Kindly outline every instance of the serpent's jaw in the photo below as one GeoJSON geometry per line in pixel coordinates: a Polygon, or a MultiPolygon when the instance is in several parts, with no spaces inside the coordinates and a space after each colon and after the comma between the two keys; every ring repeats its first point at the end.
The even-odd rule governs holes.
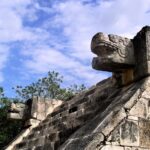
{"type": "Polygon", "coordinates": [[[114,35],[108,35],[101,33],[97,33],[93,38],[91,44],[91,48],[92,52],[99,56],[93,59],[93,63],[92,65],[94,69],[108,71],[118,71],[133,67],[135,62],[134,61],[134,50],[133,45],[131,40],[129,39],[114,35]]]}
{"type": "Polygon", "coordinates": [[[104,41],[98,41],[100,42],[96,44],[93,50],[94,50],[94,53],[98,55],[100,57],[105,58],[103,57],[108,57],[114,53],[118,50],[117,46],[111,43],[112,42],[104,41]]]}
{"type": "Polygon", "coordinates": [[[8,118],[11,119],[23,119],[26,108],[26,105],[22,103],[11,103],[11,104],[8,114],[8,118]]]}

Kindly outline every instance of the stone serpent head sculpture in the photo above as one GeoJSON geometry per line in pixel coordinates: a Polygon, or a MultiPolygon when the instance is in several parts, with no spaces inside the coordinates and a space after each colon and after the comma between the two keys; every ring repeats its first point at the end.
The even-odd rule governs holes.
{"type": "Polygon", "coordinates": [[[131,39],[125,38],[115,35],[109,34],[111,35],[107,35],[103,33],[97,33],[93,38],[92,40],[91,47],[92,52],[96,54],[99,57],[95,57],[92,64],[94,69],[95,69],[114,72],[121,71],[124,69],[131,68],[135,65],[134,52],[133,43],[131,39]]]}
{"type": "Polygon", "coordinates": [[[108,35],[101,32],[96,34],[92,39],[91,45],[91,49],[93,53],[97,55],[97,57],[94,57],[92,63],[92,67],[97,70],[108,71],[113,72],[114,77],[119,77],[120,79],[118,80],[119,84],[124,85],[125,85],[141,78],[150,75],[150,27],[148,26],[144,26],[141,31],[137,33],[137,35],[132,39],[125,38],[117,35],[110,34],[108,35]]]}

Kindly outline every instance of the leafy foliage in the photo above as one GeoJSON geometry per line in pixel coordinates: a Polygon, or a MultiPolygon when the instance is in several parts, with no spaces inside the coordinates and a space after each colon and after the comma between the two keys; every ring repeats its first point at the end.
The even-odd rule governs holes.
{"type": "Polygon", "coordinates": [[[68,88],[61,88],[60,86],[63,81],[63,77],[58,74],[60,73],[56,72],[52,71],[53,72],[48,72],[48,76],[40,79],[36,82],[24,87],[20,86],[16,86],[18,87],[14,88],[16,92],[20,98],[26,100],[32,98],[34,96],[47,97],[52,99],[56,98],[55,99],[67,100],[74,96],[77,93],[81,92],[81,91],[86,89],[86,88],[83,84],[79,86],[75,84],[68,88]]]}
{"type": "Polygon", "coordinates": [[[8,120],[7,118],[7,114],[11,100],[5,97],[4,96],[4,92],[2,87],[0,87],[0,92],[1,90],[0,95],[0,149],[1,149],[9,143],[21,130],[22,129],[23,123],[22,121],[14,120],[8,120]]]}

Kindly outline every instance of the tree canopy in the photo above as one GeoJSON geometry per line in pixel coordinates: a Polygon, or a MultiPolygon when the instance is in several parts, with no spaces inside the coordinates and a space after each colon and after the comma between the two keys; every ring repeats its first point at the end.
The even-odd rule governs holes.
{"type": "Polygon", "coordinates": [[[53,72],[48,72],[48,74],[47,76],[40,79],[38,81],[33,83],[29,85],[24,87],[20,86],[17,86],[14,88],[17,94],[21,99],[26,100],[32,98],[34,96],[45,97],[53,99],[56,99],[67,100],[74,96],[75,94],[80,92],[86,89],[86,88],[83,84],[79,85],[74,84],[67,88],[63,88],[62,89],[61,84],[63,81],[63,77],[58,74],[60,73],[56,72],[52,71],[53,72]]]}

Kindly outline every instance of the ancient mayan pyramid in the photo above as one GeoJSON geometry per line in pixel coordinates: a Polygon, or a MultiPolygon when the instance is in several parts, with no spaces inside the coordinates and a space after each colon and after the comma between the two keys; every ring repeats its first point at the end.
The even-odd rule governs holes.
{"type": "Polygon", "coordinates": [[[115,35],[106,35],[102,33],[98,33],[93,37],[91,45],[92,52],[98,56],[93,59],[92,65],[94,69],[114,72],[113,73],[112,77],[98,83],[86,91],[79,94],[69,101],[65,102],[54,100],[48,101],[50,100],[35,97],[31,100],[27,101],[26,104],[14,104],[12,109],[17,110],[8,115],[13,118],[22,118],[26,119],[26,128],[4,149],[9,150],[150,150],[150,70],[150,27],[146,26],[132,39],[125,38],[115,35]]]}

